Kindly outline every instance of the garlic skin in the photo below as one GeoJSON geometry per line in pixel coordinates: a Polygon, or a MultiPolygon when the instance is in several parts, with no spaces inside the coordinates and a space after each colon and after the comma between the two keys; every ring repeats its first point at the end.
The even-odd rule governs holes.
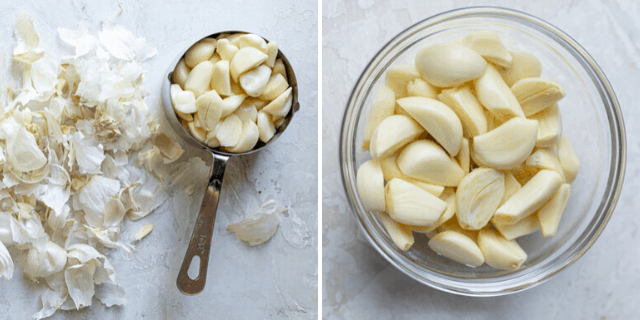
{"type": "Polygon", "coordinates": [[[276,232],[280,221],[280,214],[287,212],[288,208],[278,206],[274,200],[270,199],[259,207],[255,212],[239,222],[227,226],[227,230],[233,232],[239,240],[249,246],[256,246],[264,243],[270,239],[276,232]]]}
{"type": "Polygon", "coordinates": [[[28,254],[27,262],[24,268],[24,272],[31,277],[46,277],[55,273],[57,273],[63,270],[67,262],[67,251],[49,240],[43,250],[38,250],[36,247],[31,249],[28,254]]]}
{"type": "Polygon", "coordinates": [[[14,264],[12,259],[7,249],[4,244],[0,241],[0,276],[1,276],[8,280],[12,279],[14,271],[14,264]]]}

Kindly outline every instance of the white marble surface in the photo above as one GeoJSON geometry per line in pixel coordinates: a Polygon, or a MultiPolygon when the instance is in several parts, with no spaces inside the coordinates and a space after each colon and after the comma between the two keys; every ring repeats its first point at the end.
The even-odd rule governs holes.
{"type": "Polygon", "coordinates": [[[323,253],[322,316],[327,319],[375,318],[380,319],[409,319],[415,317],[434,319],[638,319],[637,302],[640,298],[640,237],[638,231],[640,217],[637,213],[640,163],[633,160],[640,156],[639,127],[640,114],[635,97],[640,87],[640,21],[640,6],[639,2],[606,0],[540,1],[399,1],[387,2],[367,0],[348,1],[326,0],[322,4],[323,34],[323,142],[322,171],[323,253]],[[607,227],[593,247],[577,262],[542,285],[518,294],[492,298],[471,298],[444,293],[418,283],[391,266],[368,243],[356,225],[342,187],[338,159],[338,144],[341,119],[350,91],[367,63],[382,46],[400,31],[421,20],[441,12],[470,5],[494,5],[508,7],[535,15],[559,27],[580,43],[595,59],[607,75],[616,92],[623,111],[627,132],[628,159],[625,182],[616,210],[607,227]]]}
{"type": "MultiPolygon", "coordinates": [[[[59,312],[50,319],[312,319],[318,318],[317,250],[318,236],[317,171],[318,167],[317,104],[318,6],[316,2],[287,0],[275,1],[122,1],[123,13],[116,15],[120,9],[116,1],[63,0],[42,1],[1,1],[0,45],[3,61],[8,61],[15,41],[13,34],[15,12],[26,12],[34,17],[43,43],[53,50],[62,44],[55,34],[58,27],[73,29],[82,21],[94,35],[100,29],[101,21],[111,18],[155,46],[159,52],[157,56],[145,62],[147,102],[153,114],[165,122],[160,99],[161,80],[171,60],[195,40],[214,32],[226,30],[246,30],[276,41],[294,68],[299,84],[300,109],[285,133],[267,149],[255,154],[231,159],[228,164],[215,227],[205,291],[196,296],[185,296],[178,291],[175,282],[190,236],[204,186],[200,188],[190,208],[168,206],[173,199],[139,222],[132,232],[147,222],[156,224],[153,232],[141,242],[136,253],[132,255],[111,249],[108,255],[116,270],[119,285],[124,287],[128,301],[127,306],[106,308],[95,299],[91,307],[80,311],[59,312]],[[279,229],[271,240],[262,246],[250,248],[239,242],[225,227],[253,212],[269,196],[273,196],[279,204],[289,207],[289,216],[283,216],[279,229]]],[[[25,279],[17,266],[13,281],[0,280],[0,319],[28,319],[41,308],[39,291],[43,286],[25,279]]],[[[186,151],[192,156],[200,156],[210,164],[210,156],[206,151],[190,148],[186,151]]]]}

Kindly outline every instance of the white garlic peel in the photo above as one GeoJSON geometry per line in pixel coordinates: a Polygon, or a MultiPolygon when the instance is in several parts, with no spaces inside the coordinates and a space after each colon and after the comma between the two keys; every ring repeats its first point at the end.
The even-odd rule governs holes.
{"type": "MultiPolygon", "coordinates": [[[[486,262],[490,267],[507,270],[517,270],[526,262],[527,255],[514,240],[541,231],[546,238],[556,233],[569,198],[569,188],[580,167],[576,152],[562,132],[559,101],[565,94],[561,84],[541,76],[541,62],[531,53],[509,50],[494,31],[479,31],[451,43],[432,44],[417,51],[414,65],[399,64],[391,65],[384,75],[384,84],[378,86],[368,112],[363,132],[362,149],[369,152],[372,160],[366,161],[357,173],[359,197],[367,210],[381,212],[378,218],[399,250],[408,251],[414,242],[412,232],[423,233],[430,238],[429,245],[436,253],[470,266],[478,266],[486,262]],[[384,182],[384,209],[378,195],[384,182]],[[373,163],[377,164],[375,174],[365,169],[373,163]]],[[[276,75],[282,72],[276,59],[272,73],[276,75]]]]}
{"type": "Polygon", "coordinates": [[[270,239],[276,232],[280,221],[280,214],[287,212],[288,208],[278,206],[273,198],[262,204],[255,212],[239,222],[227,226],[227,230],[233,232],[239,240],[249,246],[256,246],[264,243],[270,239]]]}
{"type": "Polygon", "coordinates": [[[238,153],[252,150],[259,140],[267,144],[274,136],[293,106],[294,92],[288,82],[284,65],[281,60],[277,59],[278,47],[274,41],[268,42],[254,34],[237,33],[229,35],[220,35],[217,39],[207,38],[195,44],[185,53],[185,57],[177,64],[172,81],[172,85],[181,85],[197,99],[214,93],[222,100],[218,108],[218,99],[211,100],[208,96],[202,103],[195,103],[197,110],[189,104],[187,108],[181,106],[175,108],[176,114],[184,121],[183,125],[196,140],[212,148],[220,148],[228,152],[238,153]],[[209,107],[216,112],[201,112],[201,108],[209,107]],[[220,130],[216,129],[219,123],[225,124],[220,130]],[[246,120],[252,121],[253,125],[243,124],[246,120]],[[264,112],[263,116],[258,116],[258,111],[264,112]],[[240,122],[233,119],[232,115],[239,118],[240,122]],[[189,69],[189,64],[194,64],[193,69],[189,69]],[[199,119],[193,119],[197,113],[199,119]]]}

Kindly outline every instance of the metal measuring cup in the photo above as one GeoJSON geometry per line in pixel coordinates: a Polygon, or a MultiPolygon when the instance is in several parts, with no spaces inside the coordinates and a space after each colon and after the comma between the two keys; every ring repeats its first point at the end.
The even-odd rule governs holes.
{"type": "MultiPolygon", "coordinates": [[[[173,108],[170,95],[170,89],[172,74],[179,61],[191,45],[171,63],[162,85],[162,101],[168,122],[177,134],[185,141],[193,145],[210,151],[213,158],[213,163],[209,180],[187,250],[181,267],[179,271],[176,283],[178,288],[182,293],[190,295],[199,294],[204,288],[206,279],[209,255],[216,214],[225,170],[228,159],[232,156],[240,156],[257,152],[275,141],[289,125],[294,114],[299,110],[297,81],[291,65],[283,53],[279,50],[277,56],[284,64],[289,84],[292,88],[292,106],[289,112],[271,140],[265,144],[259,140],[257,144],[252,150],[241,153],[232,153],[223,151],[218,148],[211,148],[197,141],[181,124],[173,108]],[[199,274],[194,280],[188,276],[188,270],[195,255],[200,258],[199,274]]],[[[201,38],[217,38],[220,34],[249,33],[242,31],[223,31],[201,38]]]]}

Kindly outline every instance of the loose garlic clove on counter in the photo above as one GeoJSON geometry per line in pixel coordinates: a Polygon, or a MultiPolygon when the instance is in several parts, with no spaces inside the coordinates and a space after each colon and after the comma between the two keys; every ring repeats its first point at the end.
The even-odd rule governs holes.
{"type": "Polygon", "coordinates": [[[216,136],[222,147],[228,147],[233,148],[238,142],[243,132],[243,124],[241,120],[235,115],[231,114],[222,122],[216,136]]]}
{"type": "Polygon", "coordinates": [[[463,229],[472,230],[479,230],[487,224],[497,209],[503,197],[505,185],[504,180],[504,173],[491,168],[479,168],[474,170],[463,178],[458,187],[456,192],[457,214],[458,222],[463,229]]]}
{"type": "Polygon", "coordinates": [[[214,89],[200,96],[196,101],[197,117],[201,124],[203,128],[207,131],[211,131],[219,122],[221,118],[222,110],[222,99],[214,89]]]}
{"type": "Polygon", "coordinates": [[[467,35],[466,37],[462,39],[462,45],[470,48],[479,53],[484,58],[490,62],[502,67],[509,67],[512,62],[512,56],[501,41],[499,37],[495,32],[489,31],[479,31],[467,35]]]}
{"type": "Polygon", "coordinates": [[[383,174],[380,163],[372,160],[369,160],[360,165],[356,175],[357,181],[357,190],[364,208],[369,211],[385,211],[385,190],[383,174]]]}
{"type": "Polygon", "coordinates": [[[424,132],[424,128],[420,126],[417,122],[409,117],[402,115],[392,115],[382,120],[373,133],[370,142],[369,150],[372,159],[378,159],[394,153],[408,143],[412,141],[424,132]]]}
{"type": "Polygon", "coordinates": [[[456,43],[441,43],[428,46],[418,51],[415,57],[415,65],[422,78],[431,84],[437,87],[452,87],[460,85],[465,82],[479,78],[484,74],[487,64],[481,55],[471,49],[456,43]]]}
{"type": "Polygon", "coordinates": [[[189,48],[185,54],[184,60],[186,64],[189,68],[193,68],[202,61],[209,60],[212,56],[215,50],[216,46],[216,40],[211,38],[206,38],[194,44],[191,48],[189,48]]]}
{"type": "Polygon", "coordinates": [[[474,240],[463,234],[455,231],[445,231],[439,233],[429,240],[428,245],[435,252],[443,256],[460,263],[475,267],[481,266],[485,261],[482,252],[474,240]]]}
{"type": "Polygon", "coordinates": [[[532,77],[539,77],[541,74],[541,63],[535,56],[529,53],[520,51],[508,51],[512,57],[512,61],[510,67],[506,68],[500,68],[499,71],[506,84],[510,87],[519,80],[532,77]]]}
{"type": "Polygon", "coordinates": [[[536,143],[536,147],[541,148],[549,148],[555,146],[562,136],[562,123],[558,105],[556,104],[533,115],[527,118],[538,121],[538,131],[536,143]]]}
{"type": "Polygon", "coordinates": [[[250,47],[246,47],[241,49],[235,54],[233,58],[230,62],[230,66],[229,68],[232,79],[237,82],[240,76],[244,73],[256,67],[265,62],[268,57],[266,53],[264,53],[257,49],[250,47]]]}
{"type": "Polygon", "coordinates": [[[229,61],[221,60],[216,62],[214,68],[212,72],[211,83],[210,88],[217,91],[220,95],[227,96],[232,95],[231,84],[229,70],[229,61]]]}
{"type": "Polygon", "coordinates": [[[184,60],[185,59],[180,59],[172,75],[172,82],[176,84],[180,85],[181,88],[184,88],[184,85],[189,74],[191,70],[186,64],[184,60]]]}
{"type": "Polygon", "coordinates": [[[383,213],[379,213],[379,219],[387,231],[392,240],[400,250],[405,251],[410,249],[414,242],[414,237],[411,229],[409,226],[403,225],[395,221],[387,215],[383,213]]]}
{"type": "Polygon", "coordinates": [[[557,145],[558,157],[567,183],[573,182],[578,172],[580,167],[580,163],[571,143],[566,137],[562,136],[560,140],[557,145]]]}
{"type": "Polygon", "coordinates": [[[257,97],[261,95],[264,91],[270,79],[272,70],[267,65],[261,65],[249,71],[240,76],[239,81],[240,85],[247,95],[253,97],[257,97]]]}
{"type": "Polygon", "coordinates": [[[489,64],[486,69],[486,72],[479,78],[473,81],[477,97],[481,104],[495,116],[500,120],[504,121],[514,117],[525,117],[523,110],[514,94],[501,77],[495,67],[489,64]]]}
{"type": "Polygon", "coordinates": [[[276,134],[276,129],[268,114],[264,112],[260,111],[257,116],[257,124],[259,131],[259,137],[260,141],[266,143],[271,140],[271,138],[276,134]]]}
{"type": "Polygon", "coordinates": [[[459,118],[463,128],[463,133],[465,137],[470,138],[487,132],[487,117],[486,117],[481,104],[471,91],[468,85],[456,88],[443,90],[436,98],[451,108],[459,118]]]}
{"type": "Polygon", "coordinates": [[[407,87],[409,82],[417,78],[420,78],[420,75],[414,65],[403,64],[389,67],[385,74],[385,85],[393,90],[395,97],[398,98],[407,97],[407,87]]]}
{"type": "Polygon", "coordinates": [[[473,138],[473,153],[474,161],[481,165],[502,170],[513,168],[527,159],[534,147],[537,137],[537,121],[524,118],[516,117],[506,122],[500,126],[486,133],[473,138]],[[509,140],[504,138],[509,136],[509,140]]]}
{"type": "Polygon", "coordinates": [[[530,215],[540,208],[553,196],[563,183],[561,175],[554,171],[550,170],[541,170],[508,200],[503,205],[498,208],[493,218],[496,223],[507,225],[514,224],[530,215]]]}
{"type": "Polygon", "coordinates": [[[192,69],[187,78],[184,85],[185,89],[191,91],[195,94],[196,98],[205,93],[209,89],[213,71],[214,67],[212,63],[207,60],[202,62],[201,62],[192,69]]]}
{"type": "Polygon", "coordinates": [[[172,84],[170,87],[170,94],[174,109],[178,114],[180,117],[188,121],[192,121],[181,114],[187,115],[196,112],[196,98],[193,92],[189,91],[183,91],[178,84],[172,84]]]}
{"type": "Polygon", "coordinates": [[[465,174],[460,166],[439,146],[435,142],[428,140],[418,140],[406,146],[399,154],[397,159],[397,163],[402,173],[416,179],[439,185],[454,187],[459,185],[465,174]]]}
{"type": "Polygon", "coordinates": [[[429,133],[451,156],[455,156],[459,151],[462,141],[463,132],[461,123],[456,114],[453,110],[443,103],[437,100],[421,97],[405,97],[395,101],[399,105],[429,133]]]}
{"type": "Polygon", "coordinates": [[[446,202],[415,185],[409,182],[396,178],[387,183],[385,187],[385,198],[386,210],[391,217],[398,222],[415,226],[433,226],[444,212],[447,206],[446,202]]]}
{"type": "Polygon", "coordinates": [[[523,265],[527,258],[527,254],[518,244],[515,240],[507,240],[493,230],[481,230],[478,235],[478,245],[484,257],[486,264],[494,268],[504,270],[517,270],[523,265]]]}
{"type": "Polygon", "coordinates": [[[561,85],[555,81],[548,79],[536,77],[537,78],[527,78],[520,80],[512,85],[511,90],[517,99],[521,106],[522,110],[526,116],[531,116],[555,104],[565,96],[565,92],[561,85]]]}
{"type": "Polygon", "coordinates": [[[570,194],[570,184],[563,184],[548,202],[541,208],[537,211],[537,221],[538,221],[544,237],[547,237],[555,235],[562,215],[570,194]]]}
{"type": "Polygon", "coordinates": [[[259,131],[257,125],[253,122],[249,120],[245,120],[242,124],[242,130],[238,142],[232,147],[226,150],[230,152],[238,153],[250,151],[256,144],[259,138],[259,131]]]}

